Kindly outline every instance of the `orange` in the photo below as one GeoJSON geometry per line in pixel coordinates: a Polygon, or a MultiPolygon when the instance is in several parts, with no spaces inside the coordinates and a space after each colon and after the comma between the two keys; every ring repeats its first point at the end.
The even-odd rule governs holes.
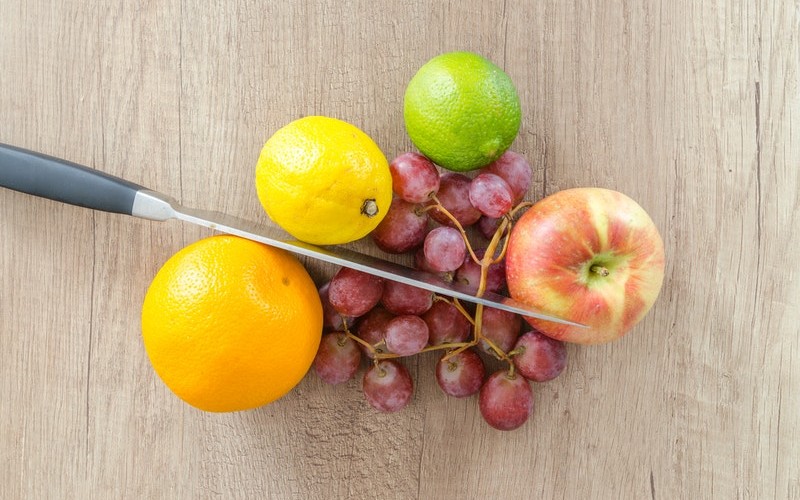
{"type": "Polygon", "coordinates": [[[256,187],[260,202],[271,219],[294,237],[305,242],[323,245],[347,243],[364,237],[378,225],[388,211],[392,198],[392,180],[387,160],[373,140],[357,127],[341,120],[322,116],[308,116],[291,122],[274,133],[263,146],[256,168],[256,187]]]}
{"type": "Polygon", "coordinates": [[[469,171],[488,165],[508,149],[518,134],[521,121],[520,101],[514,84],[506,73],[486,58],[472,52],[451,52],[436,56],[423,65],[408,83],[404,97],[404,120],[408,134],[415,146],[436,164],[453,171],[469,171]]]}
{"type": "Polygon", "coordinates": [[[144,345],[154,369],[169,389],[189,404],[206,411],[225,412],[252,409],[271,402],[283,396],[299,383],[311,366],[320,341],[322,328],[322,306],[315,284],[301,263],[288,252],[238,237],[223,235],[210,237],[193,243],[173,255],[156,274],[145,296],[142,312],[142,330],[144,345]]]}

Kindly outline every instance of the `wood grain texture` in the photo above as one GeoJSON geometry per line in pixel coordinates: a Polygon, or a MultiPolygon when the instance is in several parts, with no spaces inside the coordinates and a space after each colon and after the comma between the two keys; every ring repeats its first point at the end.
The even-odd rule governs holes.
{"type": "MultiPolygon", "coordinates": [[[[309,375],[293,393],[265,408],[237,414],[203,414],[176,400],[152,371],[140,341],[139,309],[151,277],[172,253],[209,232],[174,222],[153,223],[78,209],[0,189],[0,498],[631,498],[800,498],[800,136],[800,2],[794,0],[643,1],[462,1],[187,2],[180,0],[105,3],[4,0],[0,5],[4,29],[0,41],[0,141],[68,158],[168,193],[189,205],[266,221],[253,189],[254,164],[264,140],[281,125],[306,114],[332,115],[353,122],[372,135],[389,158],[412,147],[401,122],[403,87],[421,64],[438,53],[459,49],[478,51],[501,65],[518,85],[525,117],[515,148],[535,165],[531,200],[567,187],[595,185],[623,191],[641,203],[662,230],[668,257],[666,284],[654,309],[630,335],[613,345],[569,349],[570,365],[560,379],[536,387],[536,413],[524,428],[507,434],[491,430],[481,420],[475,400],[445,399],[434,382],[432,353],[406,361],[417,384],[414,402],[398,415],[377,415],[364,403],[358,380],[332,389],[309,375]]],[[[334,271],[328,266],[305,262],[320,282],[334,271]]]]}

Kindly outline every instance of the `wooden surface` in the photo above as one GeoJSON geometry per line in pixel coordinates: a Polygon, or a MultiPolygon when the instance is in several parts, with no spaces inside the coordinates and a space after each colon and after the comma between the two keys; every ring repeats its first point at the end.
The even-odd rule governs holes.
{"type": "MultiPolygon", "coordinates": [[[[154,223],[67,206],[0,189],[0,498],[654,498],[800,498],[800,55],[800,4],[796,0],[658,1],[338,1],[296,2],[143,0],[102,2],[3,0],[0,4],[0,141],[67,158],[171,194],[186,204],[264,221],[253,185],[254,165],[262,144],[279,126],[306,114],[326,114],[351,121],[373,136],[389,158],[412,147],[401,120],[405,83],[428,57],[457,48],[481,52],[505,69],[518,86],[525,116],[515,147],[536,167],[531,200],[567,187],[594,185],[621,190],[640,202],[658,223],[669,256],[664,289],[652,312],[628,337],[611,345],[569,349],[570,365],[562,378],[536,388],[536,413],[522,430],[501,434],[482,422],[475,400],[445,399],[433,380],[433,355],[408,361],[418,385],[413,403],[398,415],[378,415],[365,404],[358,381],[333,389],[309,375],[293,393],[263,409],[235,414],[204,414],[182,403],[155,377],[141,345],[139,317],[142,298],[155,271],[175,250],[210,233],[176,222],[154,223]]],[[[332,270],[309,262],[313,277],[323,280],[332,270]]]]}

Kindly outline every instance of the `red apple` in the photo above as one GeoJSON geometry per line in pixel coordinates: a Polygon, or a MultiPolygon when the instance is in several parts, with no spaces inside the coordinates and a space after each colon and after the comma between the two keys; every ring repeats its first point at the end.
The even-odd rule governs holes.
{"type": "Polygon", "coordinates": [[[642,207],[622,193],[600,188],[576,188],[558,192],[539,201],[524,214],[513,227],[507,251],[506,272],[508,289],[513,298],[549,314],[587,325],[590,328],[579,328],[531,318],[525,318],[536,329],[555,339],[582,344],[594,344],[612,341],[624,335],[647,314],[659,294],[664,276],[664,251],[662,239],[654,223],[642,207]]]}

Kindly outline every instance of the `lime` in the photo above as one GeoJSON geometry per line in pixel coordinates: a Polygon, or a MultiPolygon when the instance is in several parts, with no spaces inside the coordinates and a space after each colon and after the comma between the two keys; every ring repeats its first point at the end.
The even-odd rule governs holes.
{"type": "Polygon", "coordinates": [[[408,84],[404,100],[404,118],[407,131],[413,143],[423,154],[442,167],[456,171],[470,171],[484,166],[495,160],[508,149],[516,137],[520,126],[521,114],[519,97],[511,79],[504,71],[482,56],[468,52],[452,52],[436,56],[421,67],[408,84]]]}

